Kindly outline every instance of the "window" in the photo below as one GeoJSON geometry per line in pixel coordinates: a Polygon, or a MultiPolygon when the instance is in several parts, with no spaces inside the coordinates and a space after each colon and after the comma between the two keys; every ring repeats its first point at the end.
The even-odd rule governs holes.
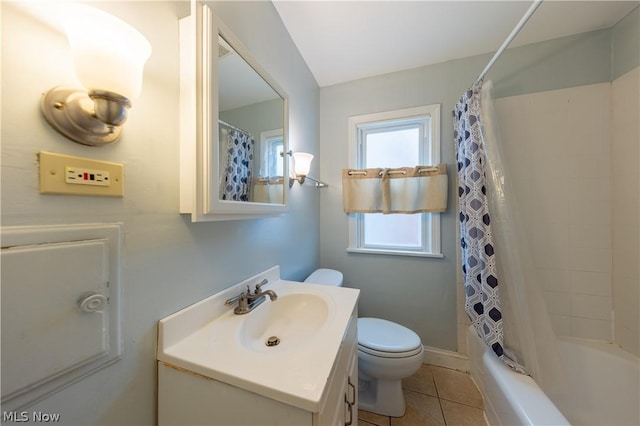
{"type": "Polygon", "coordinates": [[[260,176],[266,177],[284,176],[283,149],[283,132],[281,128],[276,130],[261,132],[261,148],[262,158],[260,172],[260,176]]]}
{"type": "MultiPolygon", "coordinates": [[[[430,105],[422,107],[351,117],[349,121],[350,144],[349,149],[349,168],[391,168],[421,165],[437,165],[440,161],[439,145],[440,105],[430,105]]],[[[440,246],[440,213],[405,214],[353,213],[349,215],[349,247],[346,251],[384,254],[441,257],[440,246]]]]}

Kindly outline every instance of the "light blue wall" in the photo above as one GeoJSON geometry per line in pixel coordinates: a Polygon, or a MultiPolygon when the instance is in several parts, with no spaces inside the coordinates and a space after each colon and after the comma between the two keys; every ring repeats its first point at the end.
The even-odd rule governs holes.
{"type": "MultiPolygon", "coordinates": [[[[457,188],[451,111],[462,93],[467,90],[490,59],[490,54],[462,59],[321,88],[320,93],[320,137],[322,162],[321,175],[331,186],[321,194],[321,265],[344,271],[346,286],[361,288],[360,315],[385,318],[406,325],[417,332],[425,345],[455,351],[457,347],[456,273],[457,269],[456,212],[457,188]],[[436,103],[442,105],[441,134],[441,160],[448,164],[449,182],[449,204],[447,212],[442,215],[442,249],[445,259],[436,259],[347,253],[348,224],[347,215],[342,211],[341,169],[348,167],[348,120],[350,116],[405,108],[436,103]]],[[[610,81],[611,30],[602,30],[511,49],[502,56],[486,78],[494,80],[496,96],[505,96],[610,81]]]]}
{"type": "Polygon", "coordinates": [[[485,79],[494,81],[495,90],[494,95],[500,97],[558,89],[598,83],[610,80],[611,31],[607,29],[541,42],[518,48],[509,49],[502,55],[488,74],[485,79]]]}
{"type": "MultiPolygon", "coordinates": [[[[275,264],[281,265],[283,277],[302,279],[319,263],[319,194],[312,188],[295,186],[291,192],[290,214],[281,217],[258,220],[193,224],[179,213],[178,17],[183,14],[189,2],[109,2],[93,4],[131,23],[150,40],[153,52],[146,66],[142,94],[133,104],[121,141],[101,148],[81,146],[65,139],[46,124],[39,111],[40,94],[57,85],[74,83],[68,45],[64,37],[8,2],[0,3],[2,36],[1,217],[3,226],[108,222],[123,222],[125,234],[123,252],[123,317],[124,359],[37,404],[31,409],[62,414],[61,424],[151,425],[156,423],[156,362],[157,320],[275,264]],[[37,152],[42,150],[123,163],[125,167],[125,197],[121,199],[43,195],[38,194],[37,152]]],[[[291,138],[295,149],[318,153],[318,87],[285,29],[272,4],[268,2],[225,2],[212,4],[216,11],[289,95],[291,138]]],[[[10,322],[2,321],[2,327],[10,326],[10,322]]]]}

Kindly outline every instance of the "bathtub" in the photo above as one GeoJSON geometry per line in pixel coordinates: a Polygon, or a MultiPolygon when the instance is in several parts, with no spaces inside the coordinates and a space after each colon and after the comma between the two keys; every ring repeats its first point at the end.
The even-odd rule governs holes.
{"type": "Polygon", "coordinates": [[[638,359],[611,344],[567,338],[559,339],[559,349],[568,378],[569,391],[566,399],[552,402],[531,377],[515,373],[496,358],[477,336],[472,326],[468,331],[468,345],[471,373],[484,398],[485,410],[488,424],[492,426],[523,425],[640,425],[639,392],[640,373],[638,359]]]}

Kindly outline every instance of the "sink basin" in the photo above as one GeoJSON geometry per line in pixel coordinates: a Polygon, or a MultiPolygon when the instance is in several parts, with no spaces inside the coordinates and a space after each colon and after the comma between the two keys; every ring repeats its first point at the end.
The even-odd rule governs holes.
{"type": "Polygon", "coordinates": [[[158,331],[158,361],[182,371],[188,371],[205,378],[217,381],[312,412],[319,412],[328,394],[326,386],[341,345],[345,329],[356,311],[359,291],[355,289],[325,286],[281,280],[278,267],[273,267],[194,304],[161,320],[158,331]],[[279,297],[273,301],[267,300],[245,315],[234,315],[233,308],[226,305],[224,301],[235,296],[266,278],[269,286],[279,297]],[[277,345],[267,347],[266,342],[272,335],[280,339],[277,345]]]}
{"type": "Polygon", "coordinates": [[[317,294],[303,293],[289,294],[281,296],[275,301],[266,301],[247,315],[238,331],[240,343],[246,348],[254,351],[263,352],[283,351],[295,348],[314,337],[326,324],[329,316],[329,304],[327,298],[317,294]]]}

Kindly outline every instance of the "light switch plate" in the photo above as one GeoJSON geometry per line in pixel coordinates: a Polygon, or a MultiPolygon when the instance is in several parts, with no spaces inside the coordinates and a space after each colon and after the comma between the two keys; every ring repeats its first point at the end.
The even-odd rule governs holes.
{"type": "Polygon", "coordinates": [[[117,197],[124,197],[124,166],[121,164],[53,153],[43,151],[39,153],[40,173],[40,193],[47,194],[62,194],[117,197]]]}

